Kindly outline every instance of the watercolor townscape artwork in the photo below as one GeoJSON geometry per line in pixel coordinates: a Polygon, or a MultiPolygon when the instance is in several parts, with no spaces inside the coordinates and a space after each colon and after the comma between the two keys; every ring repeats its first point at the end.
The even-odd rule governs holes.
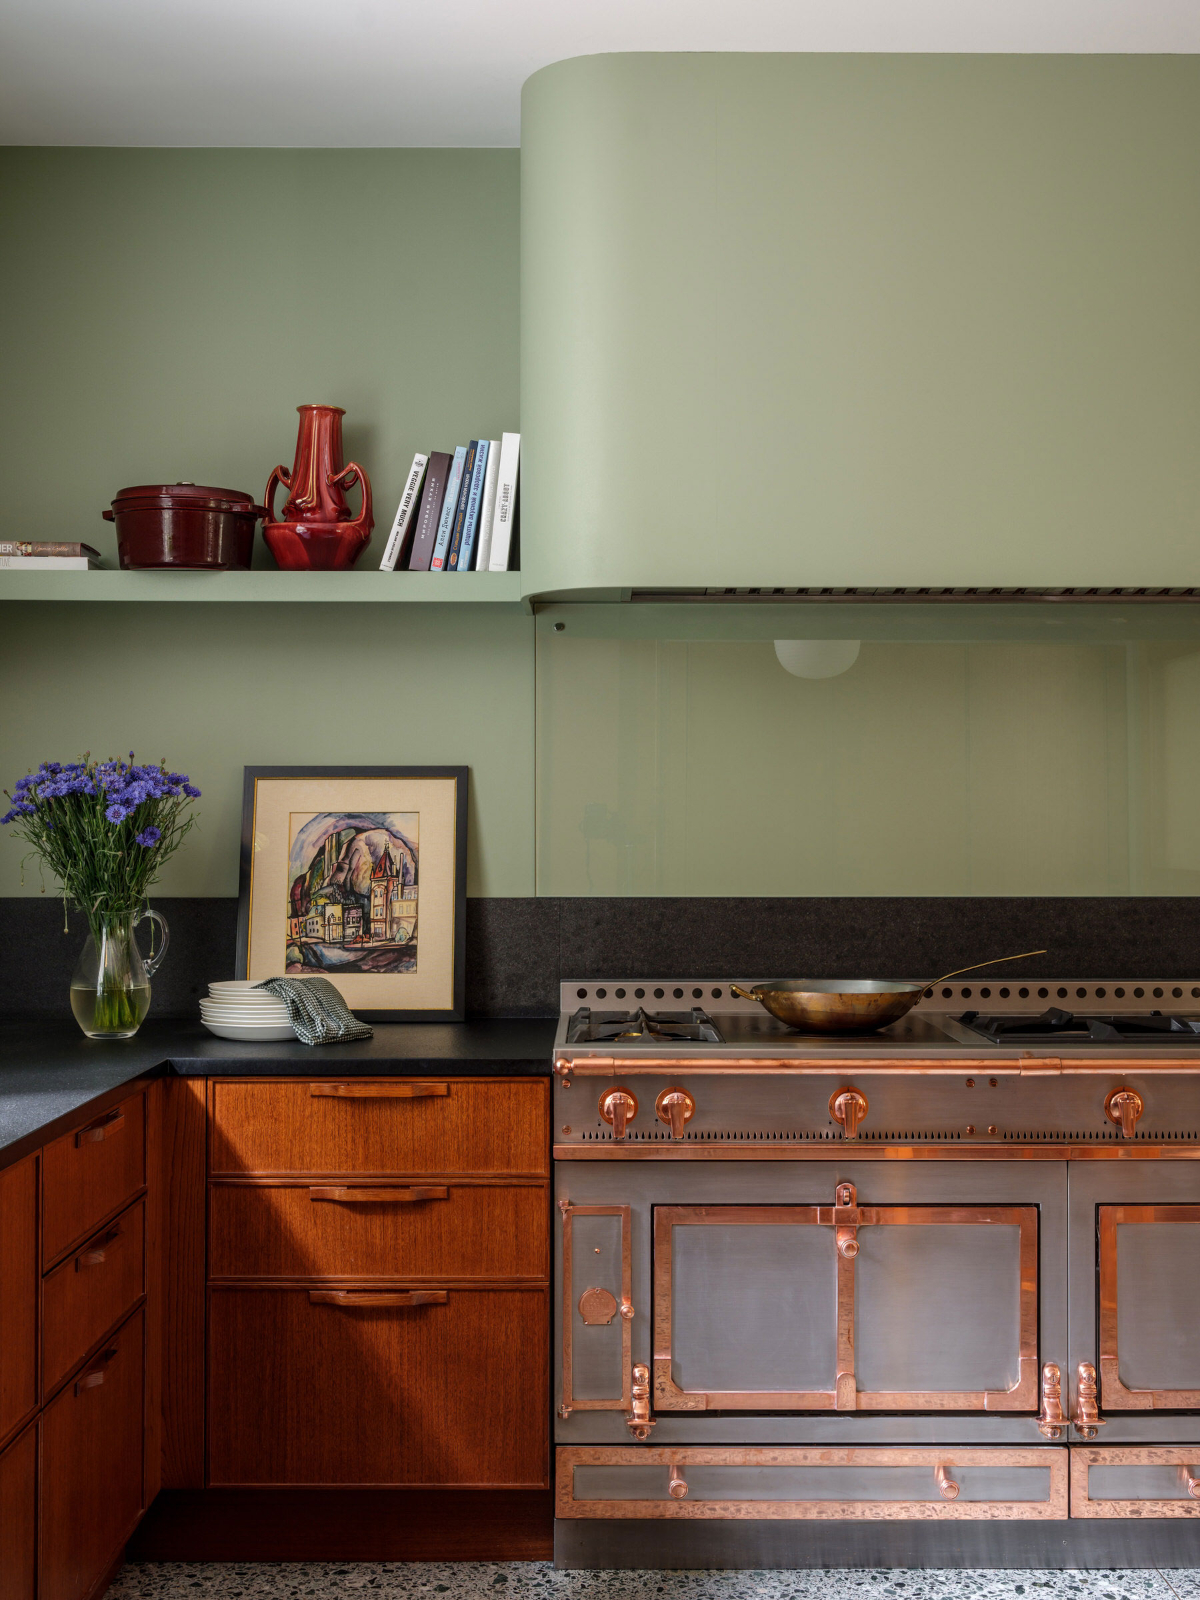
{"type": "Polygon", "coordinates": [[[294,813],[290,815],[286,961],[287,974],[307,972],[382,974],[408,973],[417,971],[417,925],[419,813],[294,813]]]}

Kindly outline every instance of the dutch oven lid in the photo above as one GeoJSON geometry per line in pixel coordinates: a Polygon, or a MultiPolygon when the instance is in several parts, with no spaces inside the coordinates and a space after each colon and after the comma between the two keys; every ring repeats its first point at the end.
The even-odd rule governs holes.
{"type": "Polygon", "coordinates": [[[112,502],[113,512],[144,508],[179,509],[201,509],[247,513],[259,515],[263,514],[251,495],[231,489],[203,486],[186,482],[171,484],[147,485],[127,487],[120,490],[112,502]]]}

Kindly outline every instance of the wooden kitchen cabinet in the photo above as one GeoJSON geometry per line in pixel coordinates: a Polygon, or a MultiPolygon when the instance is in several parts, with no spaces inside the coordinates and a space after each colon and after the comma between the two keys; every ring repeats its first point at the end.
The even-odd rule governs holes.
{"type": "Polygon", "coordinates": [[[119,1555],[143,1510],[144,1428],[144,1314],[140,1309],[113,1334],[43,1412],[39,1507],[39,1567],[38,1600],[85,1600],[119,1555]]]}
{"type": "Polygon", "coordinates": [[[548,1159],[548,1104],[544,1079],[515,1081],[388,1079],[375,1081],[218,1081],[213,1084],[210,1173],[483,1173],[510,1174],[545,1173],[548,1159]]]}
{"type": "Polygon", "coordinates": [[[548,1082],[531,1080],[219,1081],[211,1086],[208,1283],[207,1480],[211,1487],[453,1487],[542,1489],[549,1484],[548,1367],[550,1258],[548,1082]]]}
{"type": "Polygon", "coordinates": [[[37,1236],[38,1218],[38,1156],[34,1154],[0,1172],[0,1442],[9,1436],[35,1411],[38,1403],[37,1328],[39,1269],[37,1236]]]}
{"type": "Polygon", "coordinates": [[[544,1182],[504,1185],[465,1181],[387,1183],[376,1179],[372,1184],[315,1182],[292,1186],[213,1184],[209,1195],[209,1270],[212,1277],[306,1277],[310,1276],[522,1278],[545,1281],[549,1271],[549,1243],[545,1221],[547,1194],[544,1182]]]}
{"type": "Polygon", "coordinates": [[[145,1290],[145,1202],[144,1198],[97,1231],[46,1277],[43,1288],[43,1393],[48,1396],[97,1341],[133,1307],[145,1290]]]}
{"type": "Polygon", "coordinates": [[[540,1487],[547,1481],[548,1289],[494,1288],[360,1292],[299,1287],[212,1289],[210,1310],[209,1473],[211,1485],[540,1487]]]}
{"type": "Polygon", "coordinates": [[[47,1267],[64,1251],[87,1237],[99,1223],[125,1205],[146,1184],[145,1093],[139,1092],[45,1147],[43,1154],[43,1218],[42,1261],[47,1267]]]}
{"type": "Polygon", "coordinates": [[[37,1423],[32,1423],[0,1455],[0,1600],[35,1600],[37,1463],[37,1423]]]}

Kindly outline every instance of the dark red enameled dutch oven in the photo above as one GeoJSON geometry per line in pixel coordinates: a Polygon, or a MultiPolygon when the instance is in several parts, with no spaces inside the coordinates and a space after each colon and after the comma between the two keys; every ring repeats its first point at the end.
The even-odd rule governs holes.
{"type": "Polygon", "coordinates": [[[121,569],[167,568],[213,570],[250,567],[256,522],[267,513],[251,496],[242,492],[187,483],[127,487],[121,490],[102,516],[115,524],[121,569]]]}

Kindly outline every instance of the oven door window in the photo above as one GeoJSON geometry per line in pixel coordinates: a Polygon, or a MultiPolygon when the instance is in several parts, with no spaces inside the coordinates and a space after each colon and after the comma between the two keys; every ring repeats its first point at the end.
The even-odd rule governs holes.
{"type": "Polygon", "coordinates": [[[659,1411],[732,1410],[1036,1411],[1037,1405],[1037,1207],[860,1207],[851,1185],[839,1185],[835,1206],[746,1206],[658,1207],[655,1212],[654,1405],[659,1411]]]}
{"type": "Polygon", "coordinates": [[[1099,1356],[1102,1407],[1107,1410],[1196,1409],[1200,1404],[1200,1344],[1194,1335],[1200,1310],[1200,1207],[1181,1205],[1149,1206],[1099,1206],[1099,1356]]]}

